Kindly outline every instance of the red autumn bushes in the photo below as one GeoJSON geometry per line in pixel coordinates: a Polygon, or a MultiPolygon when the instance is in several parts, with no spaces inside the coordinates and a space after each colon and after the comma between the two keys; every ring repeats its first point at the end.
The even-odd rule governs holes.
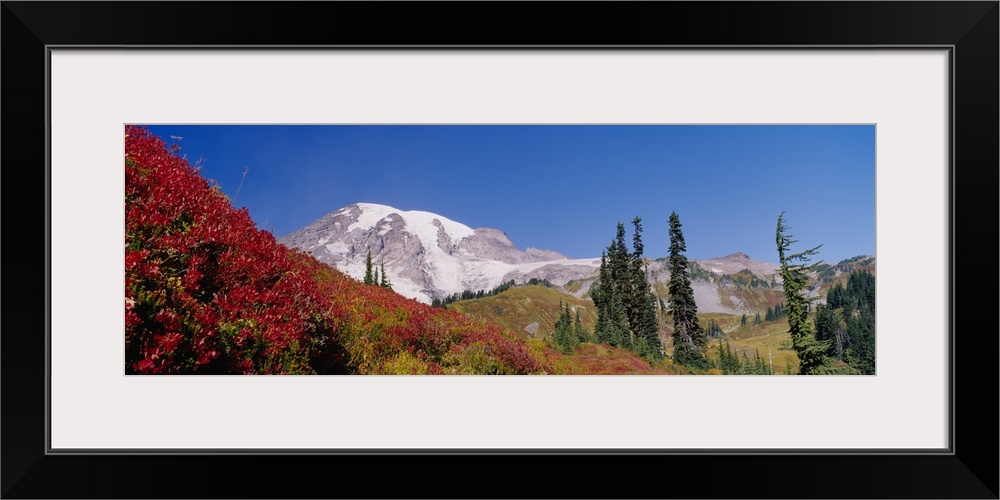
{"type": "Polygon", "coordinates": [[[340,332],[340,337],[347,355],[348,364],[358,373],[406,374],[512,374],[535,373],[550,371],[532,353],[525,343],[505,329],[468,317],[457,312],[433,308],[380,287],[364,285],[331,269],[326,278],[340,287],[351,289],[349,293],[337,293],[332,296],[335,307],[345,312],[348,318],[340,332]]]}
{"type": "Polygon", "coordinates": [[[314,278],[286,248],[278,244],[270,233],[257,230],[246,210],[233,210],[227,197],[209,184],[199,173],[144,129],[131,127],[126,130],[126,234],[125,239],[126,295],[126,370],[143,373],[313,373],[316,361],[337,362],[336,318],[323,307],[328,302],[314,278]]]}
{"type": "Polygon", "coordinates": [[[125,235],[125,365],[127,373],[232,373],[257,374],[366,373],[536,373],[548,371],[523,343],[506,330],[452,312],[435,309],[381,288],[362,284],[304,254],[279,245],[269,232],[257,230],[246,209],[234,210],[226,196],[207,182],[196,170],[143,127],[126,128],[125,177],[126,230],[125,235]]]}
{"type": "Polygon", "coordinates": [[[563,354],[555,346],[547,344],[538,339],[534,339],[530,342],[538,355],[544,356],[553,368],[553,373],[561,375],[587,374],[592,375],[638,375],[642,374],[659,375],[668,375],[680,373],[685,368],[674,365],[652,365],[646,360],[627,349],[609,346],[604,344],[584,343],[580,346],[570,355],[563,354]]]}
{"type": "Polygon", "coordinates": [[[374,374],[512,374],[551,373],[551,367],[545,359],[534,354],[524,341],[504,328],[453,311],[434,308],[378,286],[364,285],[340,272],[303,255],[314,267],[319,282],[327,292],[330,306],[338,319],[338,340],[344,352],[344,360],[351,373],[374,374]]]}

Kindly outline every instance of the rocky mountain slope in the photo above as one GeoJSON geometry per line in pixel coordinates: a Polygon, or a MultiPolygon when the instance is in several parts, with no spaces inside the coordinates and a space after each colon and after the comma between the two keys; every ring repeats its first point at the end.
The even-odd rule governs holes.
{"type": "MultiPolygon", "coordinates": [[[[570,259],[554,251],[531,248],[520,251],[500,229],[472,228],[442,216],[428,212],[399,210],[385,205],[359,203],[342,208],[279,240],[288,246],[301,249],[357,279],[363,278],[369,248],[375,268],[383,264],[395,291],[425,303],[467,290],[488,290],[510,280],[522,283],[532,278],[543,279],[578,298],[585,297],[597,276],[600,258],[570,259]]],[[[744,253],[738,252],[723,257],[689,261],[689,270],[699,311],[737,314],[760,312],[783,300],[778,264],[754,260],[744,253]]],[[[816,297],[842,275],[855,268],[874,269],[874,257],[859,256],[819,270],[809,294],[816,297]]],[[[647,260],[649,276],[657,294],[666,300],[669,275],[667,257],[647,260]]]]}
{"type": "Polygon", "coordinates": [[[436,214],[420,211],[405,211],[379,204],[359,203],[342,208],[279,240],[282,244],[300,249],[352,276],[361,279],[365,272],[367,254],[370,249],[374,266],[379,267],[383,264],[394,289],[403,295],[429,304],[433,299],[468,290],[489,289],[511,279],[520,281],[534,277],[564,282],[591,274],[599,263],[593,259],[572,260],[554,251],[529,248],[522,251],[513,244],[501,230],[487,228],[474,229],[436,214]]]}

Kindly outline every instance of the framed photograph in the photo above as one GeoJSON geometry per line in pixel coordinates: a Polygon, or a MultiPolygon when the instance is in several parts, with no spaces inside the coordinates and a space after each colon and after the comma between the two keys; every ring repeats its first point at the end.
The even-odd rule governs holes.
{"type": "MultiPolygon", "coordinates": [[[[44,278],[18,276],[25,292],[6,296],[9,325],[3,340],[3,497],[298,497],[318,482],[286,480],[303,467],[331,468],[348,477],[373,466],[396,472],[394,482],[375,487],[338,479],[336,496],[480,496],[472,492],[444,493],[427,485],[423,466],[446,467],[456,478],[493,469],[488,496],[526,496],[510,475],[535,474],[557,460],[650,481],[611,480],[601,486],[552,480],[551,493],[570,496],[847,497],[998,498],[996,450],[996,419],[994,391],[980,388],[995,381],[997,340],[974,298],[997,293],[960,277],[995,272],[998,90],[997,2],[799,3],[655,3],[560,6],[612,35],[526,15],[520,3],[489,13],[494,4],[140,3],[4,2],[4,162],[9,183],[8,226],[27,268],[45,269],[44,278]],[[553,246],[497,257],[496,231],[551,232],[558,226],[516,224],[556,203],[581,207],[548,212],[581,228],[642,214],[649,257],[665,257],[671,203],[703,215],[718,235],[756,226],[754,211],[785,211],[797,251],[827,242],[833,261],[850,262],[852,241],[878,270],[875,360],[835,347],[845,340],[829,332],[827,377],[665,376],[669,373],[750,373],[775,361],[691,369],[650,362],[651,375],[580,376],[560,354],[584,329],[556,322],[554,331],[522,328],[523,343],[557,361],[537,367],[492,338],[463,344],[464,323],[446,327],[457,347],[445,355],[425,346],[373,364],[375,376],[333,376],[310,357],[241,358],[254,318],[217,319],[231,359],[216,363],[212,349],[168,359],[161,352],[170,335],[130,343],[131,308],[152,304],[129,270],[148,264],[147,239],[131,245],[129,199],[133,172],[150,173],[134,140],[155,136],[176,153],[209,156],[183,159],[222,181],[215,189],[246,204],[254,221],[242,234],[274,234],[372,286],[362,299],[333,305],[363,316],[362,304],[394,292],[418,302],[450,301],[496,281],[553,286],[572,296],[574,283],[596,272],[603,241],[578,277],[562,262],[578,250],[553,246]],[[371,242],[306,226],[307,205],[381,237],[372,265],[371,242]],[[449,239],[455,250],[415,274],[405,243],[394,253],[395,220],[431,253],[449,239]],[[140,376],[146,373],[184,373],[184,365],[236,373],[321,373],[314,376],[140,376]],[[857,173],[831,167],[843,144],[868,159],[857,173]],[[653,212],[618,215],[631,182],[653,212]],[[453,255],[511,261],[507,274],[487,273],[453,255]],[[439,20],[443,15],[495,19],[499,27],[460,28],[439,20]],[[235,165],[241,149],[269,164],[214,170],[213,161],[235,165]],[[489,225],[445,218],[463,204],[489,225]],[[559,177],[593,177],[556,197],[559,177]],[[843,226],[826,241],[812,241],[813,227],[830,227],[843,226]],[[659,178],[654,162],[668,162],[681,179],[659,178]],[[523,27],[524,39],[505,34],[504,20],[523,27]],[[246,468],[277,471],[246,481],[246,468]],[[556,376],[479,376],[498,371],[556,376]],[[394,376],[442,372],[468,377],[394,376]],[[602,198],[602,185],[622,192],[602,198]],[[600,142],[611,135],[620,152],[600,142]]],[[[733,282],[723,250],[705,249],[690,269],[733,282]]],[[[371,360],[385,347],[347,340],[344,356],[371,360]]],[[[631,355],[656,359],[651,339],[628,344],[631,355]]],[[[778,361],[783,370],[808,372],[808,356],[795,364],[778,361]]],[[[157,321],[200,321],[195,313],[174,318],[166,308],[157,321]]],[[[769,301],[765,322],[789,312],[769,301]]],[[[745,324],[711,324],[710,332],[754,327],[745,324]]],[[[148,185],[177,195],[164,176],[148,185]]],[[[749,258],[747,279],[765,276],[749,258]]],[[[170,284],[193,291],[200,282],[170,284]]]]}

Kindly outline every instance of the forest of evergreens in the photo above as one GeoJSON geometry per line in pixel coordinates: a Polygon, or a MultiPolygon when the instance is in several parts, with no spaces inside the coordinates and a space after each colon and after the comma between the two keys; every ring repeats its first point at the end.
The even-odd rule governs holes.
{"type": "MultiPolygon", "coordinates": [[[[643,257],[641,218],[635,216],[631,251],[626,245],[624,224],[618,223],[614,239],[602,253],[599,275],[589,292],[599,314],[595,332],[583,334],[569,325],[568,309],[559,319],[553,340],[562,352],[571,352],[580,343],[588,340],[630,350],[653,363],[661,362],[664,356],[696,373],[714,369],[726,374],[773,374],[771,364],[763,361],[758,350],[752,359],[744,349],[742,357],[733,352],[719,323],[710,318],[704,328],[699,320],[690,277],[692,267],[684,255],[686,247],[678,214],[670,214],[670,232],[668,300],[664,303],[652,291],[643,257]],[[659,335],[658,319],[662,317],[673,325],[669,354],[659,335]],[[708,338],[719,338],[717,357],[708,356],[708,338]]],[[[843,286],[839,281],[829,289],[826,305],[810,306],[818,297],[807,297],[806,288],[818,268],[828,272],[834,268],[821,262],[808,264],[811,256],[817,253],[819,246],[793,254],[789,248],[797,241],[788,235],[783,212],[778,218],[776,240],[785,300],[765,308],[763,317],[756,311],[751,319],[743,313],[739,326],[759,325],[765,322],[787,321],[792,349],[799,358],[799,374],[875,374],[875,282],[873,274],[863,270],[853,270],[843,286]]]]}

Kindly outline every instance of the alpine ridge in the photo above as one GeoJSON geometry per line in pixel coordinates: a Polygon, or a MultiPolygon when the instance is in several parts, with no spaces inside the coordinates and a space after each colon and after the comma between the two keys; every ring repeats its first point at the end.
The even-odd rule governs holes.
{"type": "Polygon", "coordinates": [[[533,278],[547,279],[563,276],[584,276],[591,273],[597,263],[594,259],[573,260],[555,251],[530,248],[522,250],[515,246],[503,231],[490,228],[472,228],[437,214],[413,210],[405,211],[384,205],[369,203],[356,203],[331,212],[307,226],[280,239],[282,244],[303,250],[357,279],[364,275],[369,249],[375,266],[383,266],[396,292],[424,303],[466,290],[489,289],[511,279],[521,280],[533,278]]]}
{"type": "MultiPolygon", "coordinates": [[[[600,257],[572,259],[555,251],[530,248],[521,251],[501,229],[473,228],[443,216],[426,211],[402,210],[381,204],[357,203],[331,212],[303,228],[278,240],[281,244],[304,251],[359,280],[364,276],[369,249],[374,267],[381,269],[383,265],[395,291],[406,297],[426,303],[465,291],[489,290],[512,279],[521,284],[536,277],[578,298],[586,296],[597,275],[600,257]]],[[[784,300],[778,264],[755,260],[741,251],[720,257],[689,261],[693,289],[699,312],[737,314],[759,312],[784,300]]],[[[822,287],[832,285],[832,280],[858,266],[873,268],[874,258],[858,256],[827,268],[806,291],[809,296],[822,297],[822,287]]],[[[669,279],[667,258],[646,258],[648,276],[657,297],[667,299],[666,284],[669,279]]]]}

